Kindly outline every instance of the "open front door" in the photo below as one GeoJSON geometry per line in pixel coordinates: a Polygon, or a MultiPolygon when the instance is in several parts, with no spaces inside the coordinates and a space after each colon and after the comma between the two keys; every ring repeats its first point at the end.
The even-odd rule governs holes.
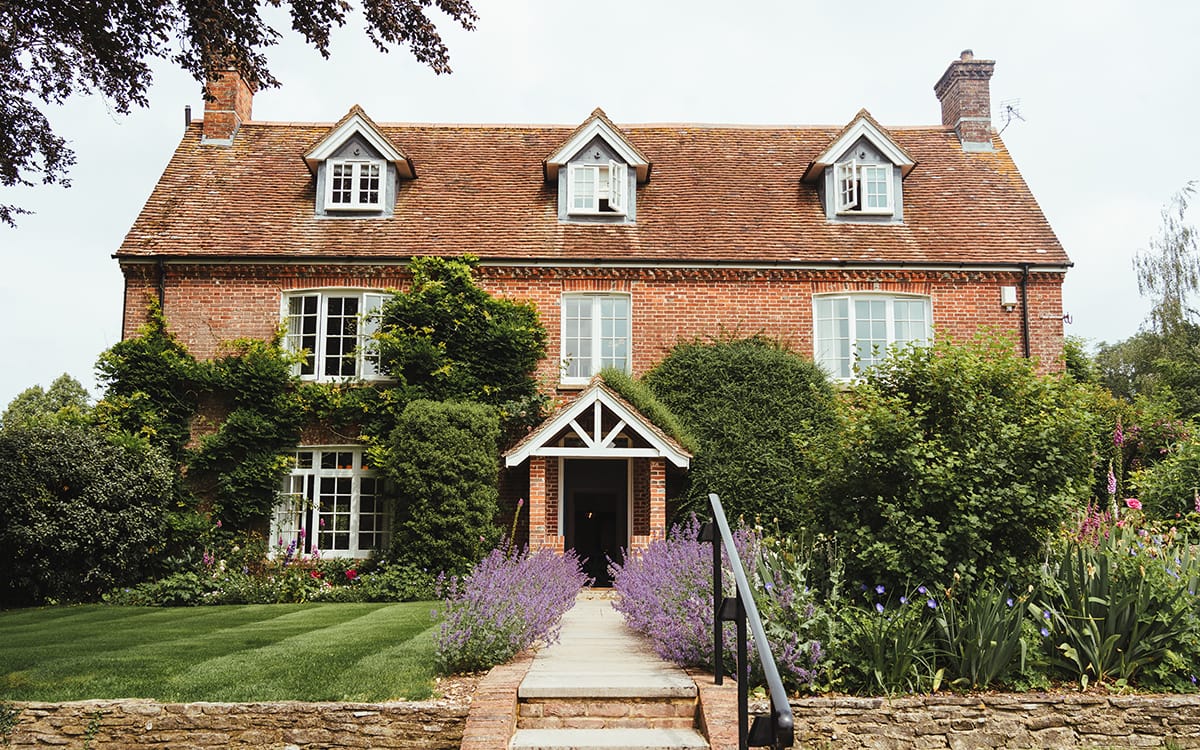
{"type": "Polygon", "coordinates": [[[612,580],[608,568],[610,562],[623,562],[623,552],[629,545],[629,461],[619,460],[565,460],[563,468],[564,522],[565,548],[575,550],[583,563],[584,570],[598,588],[611,586],[612,580]]]}

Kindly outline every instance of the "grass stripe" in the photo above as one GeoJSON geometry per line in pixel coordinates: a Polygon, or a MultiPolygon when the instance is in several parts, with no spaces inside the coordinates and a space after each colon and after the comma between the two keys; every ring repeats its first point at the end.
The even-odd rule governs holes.
{"type": "Polygon", "coordinates": [[[396,604],[342,604],[254,605],[176,609],[105,607],[62,607],[0,614],[0,699],[57,701],[90,698],[142,697],[170,701],[329,700],[347,698],[367,700],[426,697],[431,690],[433,653],[430,602],[396,604]]]}

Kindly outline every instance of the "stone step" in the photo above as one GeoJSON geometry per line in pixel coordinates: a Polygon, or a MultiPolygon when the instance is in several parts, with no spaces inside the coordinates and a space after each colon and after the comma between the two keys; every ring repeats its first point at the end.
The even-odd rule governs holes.
{"type": "Polygon", "coordinates": [[[518,729],[509,745],[510,750],[709,750],[709,744],[702,735],[691,729],[518,729]]]}
{"type": "Polygon", "coordinates": [[[579,729],[634,728],[692,729],[696,724],[696,698],[636,699],[610,700],[591,697],[586,698],[551,698],[522,700],[518,706],[517,728],[526,729],[544,729],[567,728],[579,729]]]}
{"type": "Polygon", "coordinates": [[[647,671],[599,671],[581,672],[576,670],[559,672],[530,670],[517,692],[521,699],[553,698],[640,699],[655,699],[696,698],[695,683],[684,673],[676,668],[671,670],[659,669],[647,671]]]}

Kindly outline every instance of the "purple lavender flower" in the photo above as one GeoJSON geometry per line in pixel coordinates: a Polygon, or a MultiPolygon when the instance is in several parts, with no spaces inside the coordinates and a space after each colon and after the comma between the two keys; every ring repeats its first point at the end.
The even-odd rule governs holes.
{"type": "Polygon", "coordinates": [[[1040,633],[1042,636],[1044,638],[1049,636],[1049,630],[1045,627],[1040,628],[1040,633]]]}
{"type": "Polygon", "coordinates": [[[884,611],[884,607],[882,603],[877,602],[875,605],[875,610],[879,613],[883,613],[884,611]]]}
{"type": "Polygon", "coordinates": [[[927,600],[927,606],[931,609],[936,609],[938,605],[935,599],[931,598],[927,600]]]}
{"type": "Polygon", "coordinates": [[[886,590],[884,585],[878,584],[875,588],[875,592],[879,595],[883,595],[886,590]]]}

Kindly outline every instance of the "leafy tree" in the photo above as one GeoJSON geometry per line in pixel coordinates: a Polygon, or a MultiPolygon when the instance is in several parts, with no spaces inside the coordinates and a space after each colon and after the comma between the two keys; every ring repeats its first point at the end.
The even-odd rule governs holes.
{"type": "Polygon", "coordinates": [[[0,418],[0,428],[5,428],[45,421],[84,422],[88,417],[90,412],[89,395],[84,387],[76,379],[65,373],[52,382],[47,389],[35,385],[23,391],[11,402],[0,418]]]}
{"type": "Polygon", "coordinates": [[[493,408],[479,404],[417,400],[408,404],[388,442],[385,456],[372,455],[375,466],[393,481],[398,504],[389,558],[428,570],[462,574],[498,543],[500,530],[495,521],[499,511],[497,482],[498,418],[493,408]]]}
{"type": "Polygon", "coordinates": [[[48,600],[77,601],[95,598],[114,587],[137,582],[168,542],[167,511],[172,502],[173,468],[163,453],[142,441],[113,442],[103,432],[77,424],[35,423],[0,430],[0,601],[7,605],[38,603],[48,600]]]}
{"type": "Polygon", "coordinates": [[[1170,405],[1178,415],[1191,420],[1200,416],[1200,326],[1187,320],[1176,324],[1170,332],[1144,330],[1125,340],[1112,345],[1102,344],[1096,358],[1100,382],[1116,396],[1131,402],[1141,398],[1150,398],[1170,405]]]}
{"type": "Polygon", "coordinates": [[[1086,340],[1076,336],[1066,336],[1064,343],[1064,369],[1076,382],[1085,383],[1098,383],[1100,378],[1098,367],[1092,356],[1088,354],[1086,340]]]}
{"type": "Polygon", "coordinates": [[[643,378],[653,395],[672,412],[698,446],[688,476],[688,482],[679,499],[678,511],[705,513],[708,492],[717,492],[729,514],[778,518],[786,529],[798,524],[802,517],[798,499],[809,465],[791,437],[796,433],[822,433],[833,426],[834,393],[823,372],[812,362],[767,339],[758,337],[705,343],[696,341],[678,344],[663,361],[643,378]]]}
{"type": "Polygon", "coordinates": [[[1134,267],[1137,274],[1140,293],[1150,296],[1153,301],[1151,320],[1156,331],[1168,335],[1195,318],[1197,312],[1191,305],[1188,298],[1200,289],[1200,250],[1197,245],[1197,231],[1186,220],[1187,208],[1196,188],[1196,182],[1189,182],[1171,198],[1170,202],[1162,209],[1160,234],[1150,240],[1149,247],[1135,256],[1134,267]]]}
{"type": "Polygon", "coordinates": [[[848,576],[862,584],[897,586],[946,583],[956,574],[965,581],[1031,579],[1046,539],[1090,494],[1098,448],[1105,439],[1111,444],[1111,424],[1095,410],[1095,391],[1065,378],[1036,375],[1031,361],[1017,356],[1010,340],[996,338],[963,345],[945,341],[899,351],[869,371],[849,393],[840,408],[840,429],[827,439],[801,434],[797,440],[815,465],[814,526],[837,534],[844,553],[848,576]]]}
{"type": "Polygon", "coordinates": [[[410,389],[414,397],[435,400],[471,400],[494,405],[531,400],[537,393],[537,382],[531,375],[546,352],[546,335],[534,305],[493,297],[477,285],[472,275],[475,260],[428,257],[411,260],[412,285],[407,292],[393,296],[381,309],[378,342],[383,369],[410,389]]]}
{"type": "MultiPolygon", "coordinates": [[[[47,105],[59,105],[74,93],[99,93],[116,112],[128,113],[133,105],[147,106],[154,60],[170,60],[202,82],[231,67],[256,88],[276,87],[280,82],[268,70],[265,52],[282,35],[265,19],[266,6],[287,5],[293,29],[327,58],[331,28],[342,26],[353,5],[346,0],[274,0],[270,3],[164,0],[133,3],[110,0],[82,3],[0,1],[0,125],[0,187],[27,186],[35,182],[69,184],[66,174],[76,159],[63,138],[54,134],[44,110],[47,105]]],[[[388,51],[390,45],[406,45],[417,60],[439,73],[449,73],[448,52],[426,10],[432,5],[468,30],[477,18],[469,0],[362,0],[367,36],[380,50],[388,51]]],[[[13,224],[15,215],[26,212],[17,206],[0,204],[0,222],[13,224]]]]}

